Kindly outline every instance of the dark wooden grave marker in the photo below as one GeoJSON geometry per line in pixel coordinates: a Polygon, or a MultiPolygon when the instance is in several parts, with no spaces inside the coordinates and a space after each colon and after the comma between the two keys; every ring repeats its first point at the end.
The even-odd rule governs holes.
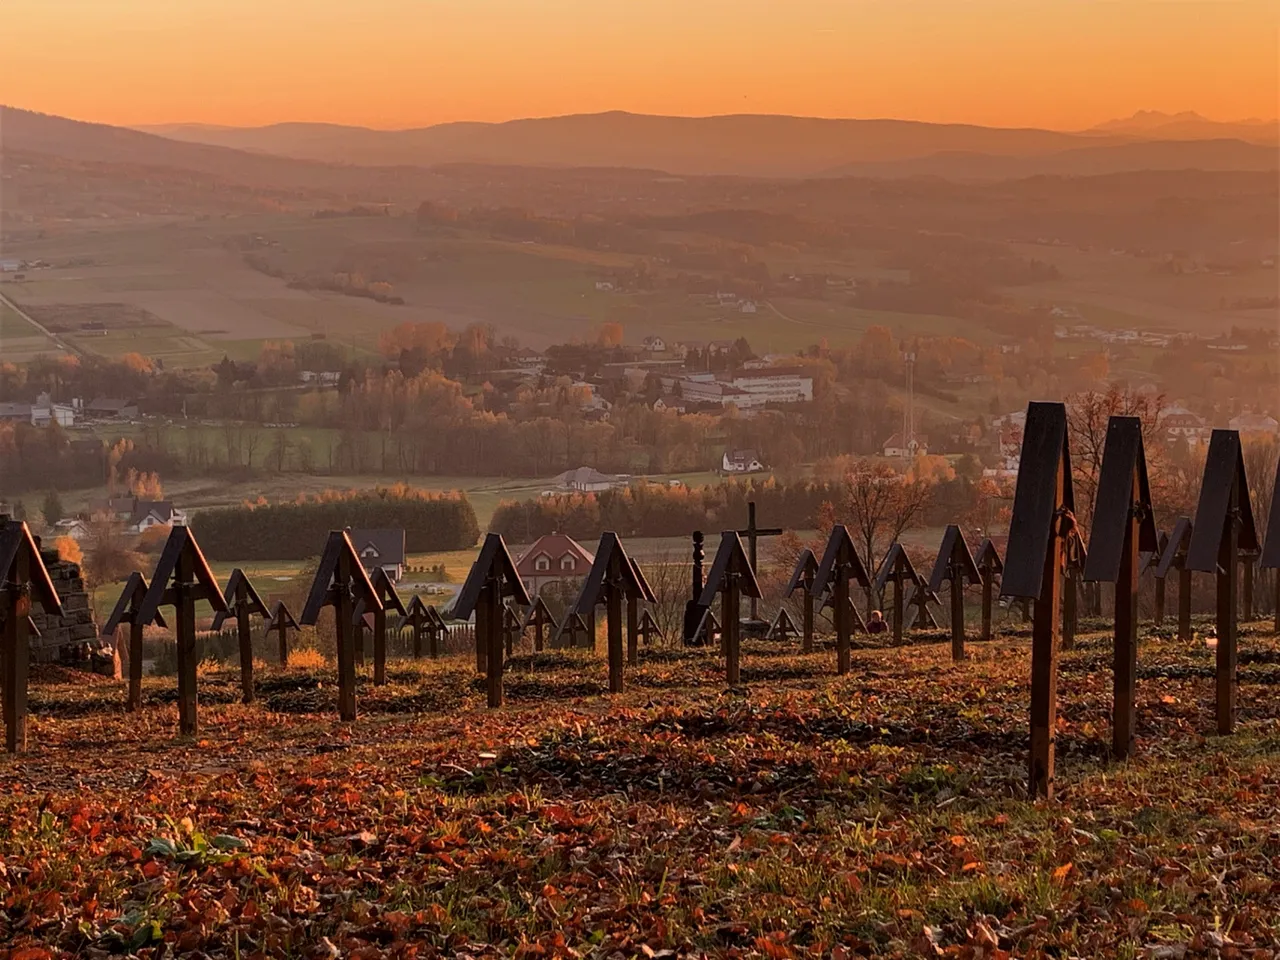
{"type": "Polygon", "coordinates": [[[650,610],[646,609],[641,612],[640,621],[638,627],[638,632],[645,646],[648,647],[651,645],[653,636],[665,639],[663,632],[657,622],[654,618],[650,610]]]}
{"type": "Polygon", "coordinates": [[[524,619],[520,612],[514,608],[509,601],[503,604],[503,631],[507,658],[513,656],[516,644],[521,640],[523,633],[523,625],[524,619]]]}
{"type": "Polygon", "coordinates": [[[1149,572],[1154,582],[1154,601],[1153,622],[1156,627],[1162,627],[1164,618],[1166,602],[1166,579],[1158,573],[1160,561],[1167,547],[1169,538],[1167,532],[1159,531],[1157,538],[1157,546],[1155,550],[1140,554],[1140,568],[1144,573],[1149,572]]]}
{"type": "Polygon", "coordinates": [[[364,642],[355,623],[357,605],[362,605],[365,612],[376,611],[382,604],[345,530],[330,531],[301,619],[302,625],[315,626],[323,607],[334,608],[340,718],[347,723],[356,720],[356,647],[364,642]]]}
{"type": "Polygon", "coordinates": [[[242,703],[251,703],[254,697],[253,682],[252,619],[255,615],[267,620],[270,614],[267,607],[245,573],[239,568],[234,568],[227,582],[224,592],[224,597],[228,610],[216,613],[212,623],[212,631],[221,632],[227,619],[235,619],[237,623],[237,635],[241,669],[242,703]]]}
{"type": "Polygon", "coordinates": [[[768,634],[768,639],[787,642],[791,637],[800,636],[801,632],[785,607],[779,607],[778,611],[770,626],[768,634]]]}
{"type": "Polygon", "coordinates": [[[802,642],[802,653],[813,653],[814,623],[815,580],[818,570],[818,561],[810,549],[804,548],[798,557],[784,595],[789,598],[799,589],[803,591],[802,621],[803,625],[802,642]]]}
{"type": "Polygon", "coordinates": [[[918,586],[923,582],[904,547],[900,543],[894,542],[886,554],[874,582],[874,590],[882,597],[889,583],[893,583],[894,591],[891,623],[894,642],[902,642],[906,620],[906,595],[908,586],[918,586]]]}
{"type": "Polygon", "coordinates": [[[1001,589],[1001,596],[1034,599],[1030,724],[1029,794],[1050,799],[1053,795],[1058,664],[1058,636],[1065,544],[1075,531],[1074,500],[1068,442],[1066,409],[1062,403],[1032,402],[1028,408],[1001,589]]]}
{"type": "Polygon", "coordinates": [[[1275,571],[1274,618],[1275,616],[1274,631],[1280,635],[1280,469],[1277,469],[1266,532],[1266,540],[1259,561],[1262,568],[1275,571]]]}
{"type": "Polygon", "coordinates": [[[279,662],[282,667],[287,666],[289,650],[288,634],[289,630],[298,631],[300,627],[284,601],[278,600],[271,607],[264,635],[269,638],[274,631],[278,641],[279,662]]]}
{"type": "Polygon", "coordinates": [[[1253,551],[1259,547],[1238,431],[1214,430],[1211,437],[1186,563],[1191,570],[1217,574],[1216,718],[1218,734],[1229,734],[1234,730],[1236,699],[1237,645],[1237,586],[1240,550],[1253,551]]]}
{"type": "MultiPolygon", "coordinates": [[[[647,599],[647,591],[637,575],[637,567],[632,563],[616,533],[607,530],[601,537],[593,564],[585,580],[578,598],[572,609],[584,617],[593,612],[596,606],[603,605],[606,609],[607,655],[610,693],[623,692],[624,652],[623,602],[632,599],[647,599]]],[[[634,612],[630,618],[635,627],[634,612]]]]}
{"type": "MultiPolygon", "coordinates": [[[[372,618],[371,629],[373,644],[374,672],[374,685],[379,686],[386,684],[386,658],[387,614],[388,610],[395,610],[403,619],[407,614],[407,610],[396,590],[395,585],[385,568],[377,566],[370,577],[370,582],[381,603],[381,607],[368,611],[372,618]]],[[[354,614],[359,618],[367,611],[358,603],[354,614]]]]}
{"type": "Polygon", "coordinates": [[[635,558],[629,558],[635,578],[641,589],[641,594],[627,593],[627,664],[634,666],[638,664],[639,624],[639,602],[656,603],[656,595],[635,558]]]}
{"type": "Polygon", "coordinates": [[[1179,582],[1178,613],[1178,638],[1181,642],[1188,643],[1192,640],[1191,617],[1192,571],[1186,562],[1187,555],[1193,530],[1191,518],[1181,517],[1175,524],[1169,536],[1156,568],[1155,577],[1166,580],[1171,570],[1177,570],[1179,582]]]}
{"type": "Polygon", "coordinates": [[[487,701],[490,708],[501,707],[503,700],[503,598],[510,597],[521,606],[530,606],[530,599],[502,537],[494,533],[488,533],[479,555],[454,603],[454,616],[467,620],[474,611],[476,618],[476,650],[484,649],[487,681],[487,701]]]}
{"type": "MultiPolygon", "coordinates": [[[[131,573],[113,610],[102,630],[103,637],[114,636],[121,624],[129,624],[129,673],[126,712],[135,712],[141,709],[141,689],[143,673],[143,629],[150,624],[142,622],[137,616],[148,589],[147,581],[140,572],[131,573]]],[[[162,628],[167,628],[167,624],[158,609],[151,623],[162,628]]]]}
{"type": "Polygon", "coordinates": [[[850,581],[855,581],[865,589],[870,589],[871,581],[846,526],[838,523],[832,529],[817,573],[814,578],[814,589],[829,592],[836,636],[837,656],[837,671],[839,675],[846,675],[850,669],[851,632],[854,622],[849,612],[853,606],[849,587],[850,581]]]}
{"type": "Polygon", "coordinates": [[[981,613],[981,628],[980,639],[988,641],[992,639],[993,631],[994,590],[996,581],[1003,573],[1004,565],[998,550],[990,539],[986,538],[981,542],[975,560],[981,578],[982,590],[981,613]]]}
{"type": "MultiPolygon", "coordinates": [[[[745,538],[749,559],[753,573],[758,577],[759,570],[758,561],[758,539],[766,537],[781,536],[784,531],[780,528],[760,528],[757,524],[756,501],[749,501],[747,505],[748,509],[748,522],[746,528],[737,531],[740,537],[745,538]]],[[[749,600],[750,608],[750,620],[758,620],[758,598],[752,596],[749,600]]]]}
{"type": "Polygon", "coordinates": [[[535,596],[531,607],[522,624],[522,632],[532,627],[534,631],[534,652],[542,652],[544,648],[544,638],[555,634],[559,626],[543,598],[539,596],[535,596]]]}
{"type": "Polygon", "coordinates": [[[945,582],[950,586],[950,630],[953,661],[959,662],[965,658],[965,616],[964,593],[966,584],[977,586],[983,583],[982,576],[959,526],[952,524],[947,527],[929,580],[928,588],[936,594],[945,582]]]}
{"type": "Polygon", "coordinates": [[[1134,753],[1136,728],[1136,685],[1138,633],[1138,594],[1142,551],[1155,552],[1158,546],[1140,418],[1113,416],[1109,419],[1097,489],[1088,556],[1083,574],[1086,582],[1115,584],[1114,608],[1112,754],[1117,759],[1126,759],[1134,753]]]}
{"type": "MultiPolygon", "coordinates": [[[[853,598],[849,597],[846,606],[846,616],[848,617],[849,629],[851,633],[868,634],[867,624],[853,598]]],[[[836,629],[834,599],[831,591],[823,594],[820,611],[828,613],[834,629],[836,629]]]]}
{"type": "Polygon", "coordinates": [[[193,533],[187,526],[172,528],[136,617],[145,624],[154,621],[160,606],[173,606],[175,610],[175,637],[177,661],[179,728],[181,735],[194,736],[197,731],[196,647],[195,606],[199,600],[206,600],[217,614],[226,612],[228,608],[222,592],[200,549],[193,533]]]}
{"type": "Polygon", "coordinates": [[[702,607],[700,603],[704,586],[704,533],[697,529],[692,535],[691,595],[686,604],[683,619],[683,641],[685,645],[693,645],[710,641],[710,637],[702,638],[698,632],[704,620],[708,608],[702,607]]]}
{"type": "Polygon", "coordinates": [[[933,614],[930,604],[940,605],[940,599],[922,579],[910,585],[906,597],[907,608],[911,614],[907,627],[914,630],[933,629],[940,629],[940,625],[933,614]]]}
{"type": "Polygon", "coordinates": [[[740,649],[741,627],[740,602],[742,596],[759,599],[761,591],[755,576],[754,569],[736,531],[725,531],[704,588],[701,603],[709,611],[717,593],[722,598],[721,633],[721,646],[725,656],[727,684],[735,687],[740,681],[740,649]]]}
{"type": "Polygon", "coordinates": [[[2,695],[6,751],[10,753],[24,752],[27,746],[28,684],[31,635],[39,636],[31,619],[32,603],[39,603],[46,614],[60,617],[63,613],[60,599],[43,561],[38,544],[24,521],[11,519],[0,522],[0,617],[3,621],[3,631],[0,635],[0,691],[2,695]]]}
{"type": "Polygon", "coordinates": [[[421,658],[423,651],[422,639],[425,635],[428,639],[428,655],[434,659],[439,657],[439,638],[446,629],[443,619],[433,606],[429,606],[415,593],[406,606],[406,612],[401,617],[397,624],[399,631],[407,627],[412,628],[412,649],[414,658],[421,658]]]}

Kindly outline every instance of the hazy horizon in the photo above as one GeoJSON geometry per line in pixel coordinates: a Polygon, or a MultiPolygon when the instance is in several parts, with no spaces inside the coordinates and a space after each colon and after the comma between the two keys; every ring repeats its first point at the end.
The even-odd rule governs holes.
{"type": "Polygon", "coordinates": [[[6,13],[7,51],[0,72],[4,100],[31,110],[122,126],[186,123],[249,127],[285,122],[317,122],[395,130],[466,120],[483,122],[611,111],[697,117],[743,114],[892,119],[1073,131],[1146,110],[1175,114],[1187,110],[1218,121],[1276,117],[1278,15],[1272,5],[1252,0],[1177,3],[980,0],[962,5],[936,0],[910,4],[801,0],[784,6],[757,0],[684,4],[661,0],[620,12],[614,4],[564,0],[535,5],[515,0],[494,0],[466,5],[370,0],[357,20],[336,0],[316,0],[302,18],[287,4],[193,1],[177,7],[154,0],[134,0],[108,5],[77,0],[51,0],[6,13]]]}

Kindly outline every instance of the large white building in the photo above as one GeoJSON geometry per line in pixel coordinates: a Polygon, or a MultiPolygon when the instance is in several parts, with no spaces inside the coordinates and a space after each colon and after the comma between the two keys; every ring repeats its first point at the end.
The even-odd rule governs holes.
{"type": "Polygon", "coordinates": [[[813,379],[797,370],[774,368],[762,368],[721,374],[695,373],[677,377],[663,377],[663,388],[669,392],[677,391],[687,404],[733,405],[740,409],[758,408],[774,404],[790,404],[808,402],[813,400],[813,379]]]}

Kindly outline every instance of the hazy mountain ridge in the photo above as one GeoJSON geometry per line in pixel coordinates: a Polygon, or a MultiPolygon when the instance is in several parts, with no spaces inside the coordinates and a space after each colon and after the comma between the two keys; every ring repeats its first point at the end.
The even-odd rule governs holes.
{"type": "Polygon", "coordinates": [[[1111,120],[1091,128],[1087,133],[1111,136],[1125,136],[1157,140],[1194,140],[1237,139],[1253,144],[1272,145],[1280,144],[1280,120],[1263,120],[1254,118],[1227,122],[1210,120],[1193,111],[1184,111],[1174,114],[1157,111],[1139,111],[1130,117],[1111,120]]]}

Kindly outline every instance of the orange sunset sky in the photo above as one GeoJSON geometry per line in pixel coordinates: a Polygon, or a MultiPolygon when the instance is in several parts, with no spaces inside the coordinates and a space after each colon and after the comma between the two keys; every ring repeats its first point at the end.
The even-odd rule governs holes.
{"type": "Polygon", "coordinates": [[[1280,3],[1264,0],[430,0],[15,0],[0,18],[0,103],[126,126],[179,121],[246,125],[301,119],[397,128],[461,119],[492,120],[616,109],[662,114],[783,113],[839,117],[895,117],[933,121],[1076,129],[1141,109],[1194,110],[1216,120],[1277,115],[1280,3]]]}

